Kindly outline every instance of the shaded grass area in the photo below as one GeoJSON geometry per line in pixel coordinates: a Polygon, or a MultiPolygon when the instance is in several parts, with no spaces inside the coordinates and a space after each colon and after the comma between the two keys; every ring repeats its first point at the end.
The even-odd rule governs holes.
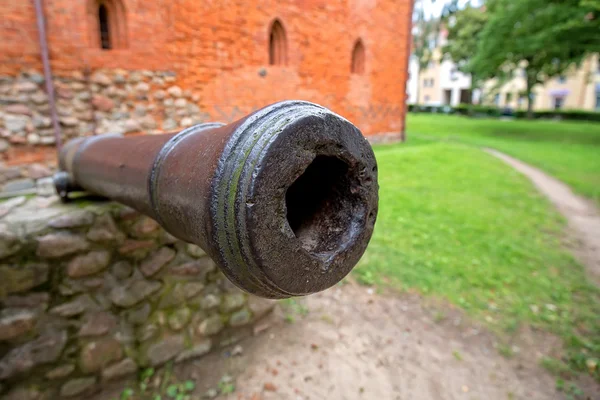
{"type": "Polygon", "coordinates": [[[577,192],[592,199],[600,205],[600,124],[596,123],[557,121],[530,121],[518,120],[506,121],[495,119],[481,119],[435,114],[411,114],[407,116],[408,140],[419,138],[455,140],[475,145],[492,147],[538,167],[568,184],[577,192]]]}
{"type": "MultiPolygon", "coordinates": [[[[380,176],[380,209],[375,233],[368,250],[355,271],[357,278],[367,284],[390,282],[394,286],[442,297],[460,306],[473,316],[484,321],[497,332],[514,332],[523,322],[557,334],[564,339],[567,351],[566,367],[580,371],[589,369],[590,362],[597,362],[600,352],[600,291],[587,282],[583,269],[561,245],[561,233],[565,223],[545,198],[541,197],[524,177],[501,162],[474,147],[459,144],[416,139],[409,146],[400,144],[376,147],[380,176]]],[[[600,379],[597,369],[591,373],[600,379]]]]}

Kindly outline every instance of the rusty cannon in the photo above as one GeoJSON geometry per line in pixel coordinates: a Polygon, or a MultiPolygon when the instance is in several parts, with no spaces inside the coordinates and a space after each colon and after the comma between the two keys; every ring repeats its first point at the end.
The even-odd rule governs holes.
{"type": "Polygon", "coordinates": [[[303,101],[284,101],[266,107],[230,124],[206,123],[193,126],[175,134],[130,136],[104,135],[70,140],[61,150],[59,158],[60,170],[53,179],[59,194],[66,199],[72,192],[81,190],[121,202],[156,220],[174,237],[201,246],[232,282],[249,293],[268,298],[283,298],[310,294],[329,288],[348,274],[362,256],[372,235],[378,208],[377,164],[369,143],[352,123],[323,107],[303,101]]]}

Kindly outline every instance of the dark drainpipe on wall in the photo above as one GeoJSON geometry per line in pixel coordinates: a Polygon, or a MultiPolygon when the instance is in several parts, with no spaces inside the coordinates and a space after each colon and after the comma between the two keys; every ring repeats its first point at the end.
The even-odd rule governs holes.
{"type": "Polygon", "coordinates": [[[48,45],[47,40],[42,0],[34,0],[41,53],[48,99],[57,150],[59,152],[62,146],[61,133],[56,107],[56,104],[54,94],[54,88],[51,69],[49,59],[48,45]]]}

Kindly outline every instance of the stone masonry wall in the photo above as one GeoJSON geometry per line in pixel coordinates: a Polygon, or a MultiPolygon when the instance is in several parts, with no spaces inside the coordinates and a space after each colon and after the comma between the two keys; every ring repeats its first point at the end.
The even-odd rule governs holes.
{"type": "Polygon", "coordinates": [[[77,202],[67,205],[60,204],[56,198],[18,197],[0,203],[0,397],[13,400],[65,398],[83,396],[94,391],[102,383],[136,373],[139,368],[161,365],[168,361],[178,362],[201,356],[218,346],[231,343],[251,331],[253,323],[270,311],[274,303],[244,294],[228,281],[199,247],[181,242],[167,233],[154,221],[127,207],[111,202],[77,202]]]}
{"type": "MultiPolygon", "coordinates": [[[[169,71],[128,71],[118,69],[114,70],[100,70],[88,75],[78,72],[54,78],[57,106],[63,141],[76,137],[108,133],[133,134],[142,132],[151,134],[179,130],[192,125],[208,121],[209,117],[197,104],[199,96],[174,84],[175,74],[169,71]]],[[[33,182],[24,179],[48,176],[52,171],[36,166],[31,174],[31,167],[19,162],[23,157],[22,147],[33,149],[40,146],[54,147],[55,141],[48,101],[44,86],[44,76],[32,70],[20,73],[17,77],[0,77],[0,154],[7,160],[17,160],[17,165],[0,165],[0,186],[17,179],[3,191],[33,187],[33,182]]],[[[55,166],[55,155],[52,151],[47,157],[32,159],[42,166],[55,166]]]]}
{"type": "MultiPolygon", "coordinates": [[[[128,71],[118,69],[114,70],[100,70],[88,75],[78,72],[63,76],[57,76],[53,81],[56,90],[57,106],[63,141],[75,137],[106,133],[133,133],[142,132],[155,133],[174,130],[207,121],[209,117],[201,112],[197,104],[199,96],[174,84],[175,73],[168,71],[128,71]]],[[[34,70],[20,73],[17,77],[0,77],[0,136],[0,152],[7,151],[11,144],[54,145],[55,140],[50,117],[48,98],[44,86],[44,76],[34,70]]]]}

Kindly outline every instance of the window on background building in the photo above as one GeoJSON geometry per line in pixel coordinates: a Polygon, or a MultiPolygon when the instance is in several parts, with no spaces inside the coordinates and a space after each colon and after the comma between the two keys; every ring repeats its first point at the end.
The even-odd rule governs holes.
{"type": "Polygon", "coordinates": [[[512,99],[512,93],[506,93],[506,95],[505,99],[506,105],[509,105],[511,103],[512,99]]]}
{"type": "Polygon", "coordinates": [[[99,6],[98,13],[101,48],[104,49],[111,49],[110,32],[109,28],[108,11],[106,5],[102,4],[99,6]]]}
{"type": "Polygon", "coordinates": [[[93,32],[91,32],[92,44],[106,50],[127,48],[127,42],[126,15],[124,6],[120,0],[90,0],[88,4],[88,13],[90,20],[90,26],[93,27],[93,32]]]}
{"type": "Polygon", "coordinates": [[[452,68],[450,72],[450,80],[452,81],[456,81],[458,78],[458,72],[457,68],[452,68]]]}
{"type": "Polygon", "coordinates": [[[567,83],[566,82],[566,77],[564,75],[560,75],[558,78],[558,82],[561,84],[567,83]]]}
{"type": "Polygon", "coordinates": [[[553,102],[553,107],[555,110],[559,110],[563,108],[564,104],[564,97],[556,96],[558,97],[554,97],[553,102]]]}
{"type": "Polygon", "coordinates": [[[500,95],[498,92],[497,94],[495,94],[494,99],[494,103],[497,107],[499,105],[500,101],[500,95]]]}
{"type": "Polygon", "coordinates": [[[425,102],[429,102],[430,98],[430,97],[431,96],[428,95],[424,96],[424,98],[425,102]]]}
{"type": "Polygon", "coordinates": [[[595,109],[598,111],[600,111],[600,90],[598,91],[596,91],[596,102],[595,109]]]}
{"type": "Polygon", "coordinates": [[[285,30],[283,26],[279,20],[275,20],[271,26],[269,38],[269,64],[274,65],[283,66],[287,64],[287,42],[285,30]]]}
{"type": "Polygon", "coordinates": [[[351,70],[352,74],[364,74],[365,70],[365,49],[361,39],[359,39],[355,42],[352,53],[351,70]]]}

